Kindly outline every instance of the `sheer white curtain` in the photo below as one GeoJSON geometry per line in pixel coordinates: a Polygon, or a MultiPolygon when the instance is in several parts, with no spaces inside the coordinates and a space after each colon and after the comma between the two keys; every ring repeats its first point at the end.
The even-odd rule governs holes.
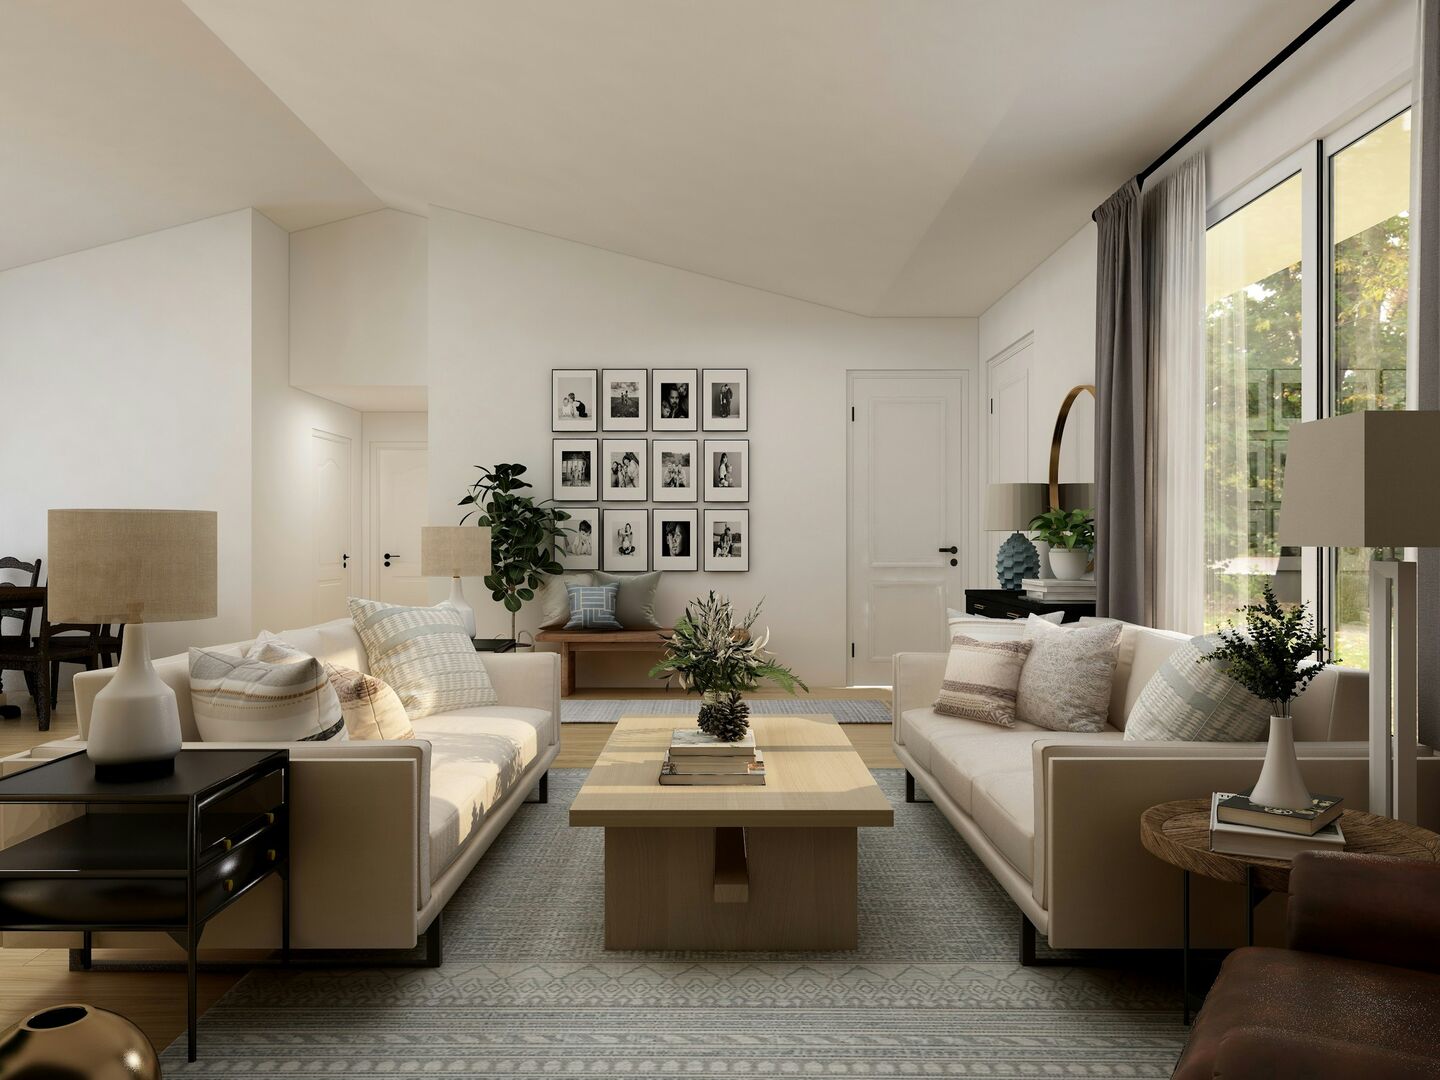
{"type": "MultiPolygon", "coordinates": [[[[1154,517],[1151,532],[1156,626],[1196,634],[1203,631],[1205,543],[1205,410],[1206,344],[1204,315],[1206,186],[1203,154],[1196,154],[1143,192],[1143,229],[1146,271],[1147,336],[1151,375],[1152,450],[1149,479],[1154,517]]],[[[1239,380],[1236,435],[1245,438],[1244,379],[1239,380]]],[[[1246,508],[1243,502],[1236,509],[1239,529],[1244,536],[1246,508]]],[[[1243,446],[1236,451],[1244,468],[1243,446]]]]}

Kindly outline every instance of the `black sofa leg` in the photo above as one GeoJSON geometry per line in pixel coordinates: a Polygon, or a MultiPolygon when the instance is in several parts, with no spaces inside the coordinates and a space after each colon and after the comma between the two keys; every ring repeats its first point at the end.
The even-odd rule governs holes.
{"type": "Polygon", "coordinates": [[[544,804],[548,803],[548,771],[540,776],[536,791],[536,797],[532,801],[539,804],[544,804]]]}
{"type": "Polygon", "coordinates": [[[1036,956],[1036,928],[1025,913],[1021,911],[1020,919],[1019,964],[1024,967],[1035,966],[1036,956]]]}
{"type": "Polygon", "coordinates": [[[425,966],[434,968],[443,965],[442,913],[437,913],[432,922],[425,932],[423,938],[425,949],[425,966]]]}
{"type": "Polygon", "coordinates": [[[915,786],[915,780],[912,774],[907,769],[905,772],[905,801],[908,803],[916,803],[915,786]]]}

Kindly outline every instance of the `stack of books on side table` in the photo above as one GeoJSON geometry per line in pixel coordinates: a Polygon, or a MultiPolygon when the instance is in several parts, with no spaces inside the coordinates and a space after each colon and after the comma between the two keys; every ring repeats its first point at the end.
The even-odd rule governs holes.
{"type": "Polygon", "coordinates": [[[1313,795],[1311,809],[1295,810],[1272,807],[1253,802],[1245,794],[1215,793],[1212,797],[1210,824],[1210,847],[1212,851],[1245,856],[1289,860],[1302,851],[1317,850],[1343,850],[1346,844],[1339,820],[1343,810],[1340,796],[1313,795]]]}
{"type": "Polygon", "coordinates": [[[732,742],[721,741],[694,728],[675,729],[659,777],[661,785],[746,785],[757,786],[765,784],[765,768],[763,754],[756,748],[753,730],[747,733],[742,739],[732,742]]]}
{"type": "Polygon", "coordinates": [[[1080,602],[1094,602],[1098,596],[1096,582],[1093,578],[1072,580],[1063,580],[1052,578],[1024,578],[1022,584],[1028,598],[1051,603],[1080,602]]]}

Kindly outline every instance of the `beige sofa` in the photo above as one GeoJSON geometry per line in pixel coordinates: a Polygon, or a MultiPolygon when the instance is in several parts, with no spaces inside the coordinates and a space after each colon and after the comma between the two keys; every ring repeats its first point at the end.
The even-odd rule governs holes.
{"type": "MultiPolygon", "coordinates": [[[[291,751],[292,944],[299,949],[410,949],[424,933],[432,960],[439,956],[439,913],[517,809],[540,786],[559,749],[559,663],[556,654],[486,654],[484,662],[501,704],[434,715],[414,721],[415,740],[282,743],[291,751]]],[[[273,877],[206,927],[206,950],[272,948],[279,946],[279,885],[273,877]]],[[[368,671],[366,653],[349,618],[281,634],[291,644],[326,661],[368,671]]],[[[0,807],[0,847],[8,846],[65,819],[73,811],[0,807]]],[[[203,746],[192,715],[187,655],[155,660],[158,675],[176,691],[185,743],[203,746]]],[[[84,740],[94,696],[111,677],[110,669],[75,676],[80,740],[84,740]]],[[[78,742],[66,739],[0,761],[0,771],[7,774],[76,748],[78,742]]],[[[79,947],[79,934],[5,933],[1,942],[8,947],[79,947]]],[[[157,935],[96,934],[96,948],[156,946],[157,935]]],[[[243,651],[248,641],[218,648],[243,651]]]]}
{"type": "MultiPolygon", "coordinates": [[[[1254,784],[1265,749],[1263,743],[1124,742],[1123,729],[1142,688],[1185,635],[1127,625],[1122,636],[1107,731],[1096,734],[1054,732],[1021,722],[1009,729],[939,715],[933,709],[945,668],[945,654],[898,654],[894,660],[893,749],[908,770],[907,788],[919,784],[1021,910],[1022,958],[1037,929],[1056,948],[1179,948],[1182,935],[1182,874],[1144,851],[1139,840],[1139,818],[1148,806],[1179,798],[1207,797],[1215,790],[1242,790],[1254,784]]],[[[1367,807],[1367,677],[1364,671],[1329,669],[1316,679],[1294,707],[1299,756],[1311,790],[1343,796],[1354,809],[1367,807]]],[[[1212,883],[1195,883],[1197,944],[1233,944],[1242,924],[1242,903],[1212,883]]],[[[1440,758],[1423,749],[1419,765],[1420,823],[1434,829],[1440,818],[1440,758]]]]}

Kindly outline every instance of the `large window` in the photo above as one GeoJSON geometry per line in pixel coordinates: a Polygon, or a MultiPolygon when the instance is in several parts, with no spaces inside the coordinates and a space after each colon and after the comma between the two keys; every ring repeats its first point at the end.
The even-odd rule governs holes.
{"type": "Polygon", "coordinates": [[[1205,630],[1221,624],[1270,584],[1283,602],[1310,601],[1330,628],[1344,663],[1368,666],[1368,560],[1392,553],[1348,550],[1326,554],[1279,546],[1276,538],[1290,425],[1338,413],[1372,409],[1404,409],[1407,401],[1406,333],[1409,269],[1410,114],[1395,107],[1357,122],[1331,138],[1302,150],[1272,177],[1213,212],[1206,245],[1207,400],[1206,409],[1205,630]]]}

